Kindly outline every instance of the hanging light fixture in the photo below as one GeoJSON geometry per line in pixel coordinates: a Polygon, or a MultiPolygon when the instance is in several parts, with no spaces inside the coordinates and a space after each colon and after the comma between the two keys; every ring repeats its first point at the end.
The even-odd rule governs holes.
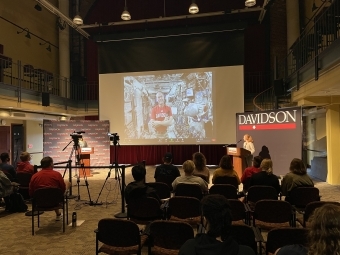
{"type": "Polygon", "coordinates": [[[127,21],[131,19],[131,16],[127,9],[127,7],[126,0],[125,1],[125,5],[124,10],[121,15],[121,19],[127,21]]]}
{"type": "Polygon", "coordinates": [[[256,0],[246,0],[245,3],[246,8],[247,7],[251,7],[255,5],[256,5],[256,0]]]}
{"type": "Polygon", "coordinates": [[[189,13],[194,14],[198,13],[199,11],[199,9],[196,3],[195,4],[195,0],[192,0],[192,2],[189,8],[189,13]]]}
{"type": "Polygon", "coordinates": [[[23,31],[17,31],[17,34],[19,34],[25,31],[27,32],[25,36],[26,38],[31,39],[30,33],[28,28],[24,28],[24,29],[21,30],[23,31]]]}
{"type": "Polygon", "coordinates": [[[79,15],[75,15],[75,17],[73,19],[73,23],[77,25],[83,25],[83,20],[79,15]]]}

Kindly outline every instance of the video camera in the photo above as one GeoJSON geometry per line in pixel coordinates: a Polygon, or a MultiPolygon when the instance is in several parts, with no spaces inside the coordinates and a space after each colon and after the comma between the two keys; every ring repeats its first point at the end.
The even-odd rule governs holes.
{"type": "Polygon", "coordinates": [[[120,140],[118,133],[108,133],[109,138],[110,136],[110,141],[112,141],[116,142],[120,140]]]}
{"type": "Polygon", "coordinates": [[[69,135],[71,136],[73,140],[79,140],[77,139],[82,138],[82,135],[81,134],[86,132],[84,131],[79,131],[77,132],[75,131],[71,134],[69,135]]]}

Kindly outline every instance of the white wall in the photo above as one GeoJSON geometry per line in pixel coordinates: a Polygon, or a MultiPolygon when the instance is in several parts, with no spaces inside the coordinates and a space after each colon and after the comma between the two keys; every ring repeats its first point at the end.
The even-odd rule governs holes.
{"type": "Polygon", "coordinates": [[[24,125],[25,127],[25,131],[26,141],[24,145],[24,150],[25,150],[30,153],[34,153],[35,154],[31,154],[32,158],[32,164],[40,165],[40,160],[42,159],[43,155],[43,128],[42,121],[35,121],[27,120],[24,125]]]}

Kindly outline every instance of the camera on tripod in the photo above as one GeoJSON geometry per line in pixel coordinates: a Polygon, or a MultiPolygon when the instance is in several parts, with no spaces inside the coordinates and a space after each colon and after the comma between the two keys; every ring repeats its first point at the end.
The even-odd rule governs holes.
{"type": "Polygon", "coordinates": [[[79,131],[77,132],[75,131],[71,134],[69,135],[71,136],[73,140],[79,140],[77,139],[82,138],[82,135],[81,134],[86,132],[84,131],[79,131]]]}
{"type": "Polygon", "coordinates": [[[117,142],[120,140],[118,133],[108,133],[109,138],[110,136],[110,141],[112,141],[116,143],[117,142]]]}

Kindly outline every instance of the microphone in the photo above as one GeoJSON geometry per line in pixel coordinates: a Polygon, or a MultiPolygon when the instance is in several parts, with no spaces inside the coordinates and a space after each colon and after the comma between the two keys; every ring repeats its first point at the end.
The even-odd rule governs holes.
{"type": "Polygon", "coordinates": [[[237,144],[243,140],[244,139],[240,139],[236,144],[237,144]]]}

